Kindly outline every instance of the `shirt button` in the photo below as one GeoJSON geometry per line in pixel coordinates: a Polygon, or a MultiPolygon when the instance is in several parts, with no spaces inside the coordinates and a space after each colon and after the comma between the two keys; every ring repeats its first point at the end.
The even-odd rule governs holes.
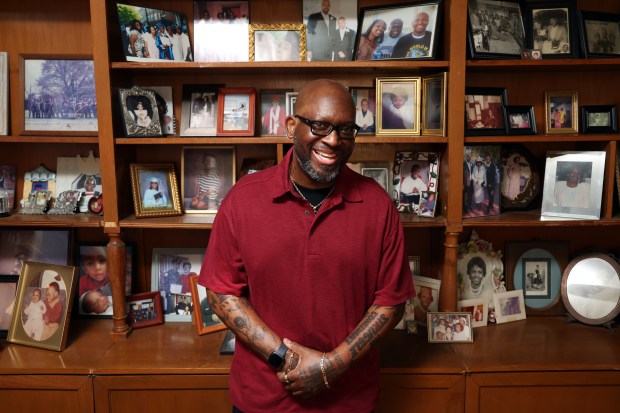
{"type": "Polygon", "coordinates": [[[304,211],[305,215],[309,215],[310,214],[309,210],[306,210],[304,211]]]}

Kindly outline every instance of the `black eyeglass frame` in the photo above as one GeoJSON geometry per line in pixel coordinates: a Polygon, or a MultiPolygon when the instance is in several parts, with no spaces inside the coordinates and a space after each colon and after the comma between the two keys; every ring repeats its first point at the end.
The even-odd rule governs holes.
{"type": "Polygon", "coordinates": [[[341,125],[335,125],[328,122],[323,121],[319,121],[308,119],[299,115],[294,116],[308,126],[313,134],[319,136],[327,136],[333,132],[335,129],[340,139],[351,140],[355,139],[360,130],[360,126],[354,123],[347,124],[341,125]],[[343,137],[341,134],[341,129],[346,127],[352,128],[355,131],[352,137],[343,137]],[[316,124],[321,124],[329,126],[327,133],[323,132],[317,133],[314,128],[316,124]]]}

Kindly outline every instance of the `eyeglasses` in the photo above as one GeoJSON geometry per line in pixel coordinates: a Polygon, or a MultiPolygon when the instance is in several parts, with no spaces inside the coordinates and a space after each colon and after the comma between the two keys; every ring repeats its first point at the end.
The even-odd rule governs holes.
{"type": "Polygon", "coordinates": [[[334,125],[328,122],[319,121],[313,120],[308,119],[298,115],[294,116],[310,127],[311,132],[316,135],[321,136],[327,136],[335,129],[339,137],[343,139],[354,139],[358,133],[360,128],[358,125],[354,124],[334,125]]]}

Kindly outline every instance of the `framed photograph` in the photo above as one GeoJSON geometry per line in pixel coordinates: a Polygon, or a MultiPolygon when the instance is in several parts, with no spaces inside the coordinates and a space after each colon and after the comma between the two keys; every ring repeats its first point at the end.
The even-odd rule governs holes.
{"type": "Polygon", "coordinates": [[[361,174],[364,176],[369,177],[373,179],[384,189],[389,193],[389,172],[388,168],[380,168],[367,167],[361,169],[361,174]]]}
{"type": "Polygon", "coordinates": [[[123,50],[124,55],[127,61],[174,62],[194,61],[187,19],[184,13],[149,8],[117,3],[117,11],[123,50]]]}
{"type": "Polygon", "coordinates": [[[0,250],[0,275],[20,275],[23,261],[32,261],[51,264],[66,265],[70,264],[71,252],[70,248],[71,238],[71,234],[70,230],[54,230],[8,229],[4,228],[0,230],[0,243],[3,247],[0,250]]]}
{"type": "Polygon", "coordinates": [[[615,133],[618,131],[617,126],[617,110],[615,105],[589,105],[580,107],[581,120],[580,124],[582,133],[588,134],[593,133],[615,133]]]}
{"type": "Polygon", "coordinates": [[[483,297],[482,299],[474,299],[462,300],[457,302],[457,310],[461,312],[466,312],[471,314],[472,328],[482,327],[488,325],[489,301],[483,297]]]}
{"type": "Polygon", "coordinates": [[[420,256],[408,256],[408,260],[410,269],[412,276],[420,276],[420,267],[421,265],[420,260],[420,256]]]}
{"type": "MultiPolygon", "coordinates": [[[[78,269],[78,286],[75,298],[78,305],[78,314],[81,316],[97,318],[109,318],[113,316],[112,297],[112,288],[107,263],[107,253],[106,244],[79,244],[76,250],[75,265],[78,269]]],[[[125,289],[125,294],[130,295],[132,291],[133,272],[135,267],[134,258],[134,247],[126,244],[125,289]]]]}
{"type": "Polygon", "coordinates": [[[276,159],[263,159],[245,158],[242,163],[240,170],[239,179],[246,175],[254,173],[271,167],[276,165],[276,159]]]}
{"type": "Polygon", "coordinates": [[[588,58],[607,57],[618,57],[620,54],[620,14],[594,12],[579,10],[580,30],[580,37],[582,50],[584,57],[588,58]]]}
{"type": "Polygon", "coordinates": [[[183,85],[183,90],[182,111],[180,133],[181,136],[217,136],[218,104],[218,90],[223,85],[204,85],[190,84],[188,85],[183,85]]]}
{"type": "Polygon", "coordinates": [[[417,59],[435,59],[439,58],[438,47],[440,39],[442,16],[442,0],[368,7],[360,9],[360,19],[355,45],[355,60],[417,59]]]}
{"type": "Polygon", "coordinates": [[[583,219],[599,219],[601,206],[605,167],[606,151],[586,151],[582,152],[562,151],[551,151],[547,153],[541,213],[542,217],[559,217],[583,219]]]}
{"type": "Polygon", "coordinates": [[[422,110],[421,135],[426,136],[446,136],[446,113],[447,91],[447,71],[440,74],[422,77],[422,110]]]}
{"type": "Polygon", "coordinates": [[[493,297],[495,311],[495,315],[497,324],[511,322],[526,319],[526,312],[524,302],[523,290],[516,290],[512,291],[508,291],[494,294],[493,297]]]}
{"type": "Polygon", "coordinates": [[[76,267],[25,261],[18,281],[16,297],[11,324],[8,335],[7,340],[12,343],[58,351],[64,350],[66,343],[71,311],[77,271],[76,267]]]}
{"type": "Polygon", "coordinates": [[[8,89],[9,82],[8,77],[8,52],[0,52],[0,135],[4,136],[8,135],[9,106],[8,89]]]}
{"type": "Polygon", "coordinates": [[[6,191],[8,195],[9,199],[9,204],[8,206],[9,210],[13,210],[15,207],[15,201],[16,179],[16,165],[0,165],[0,188],[6,191]]]}
{"type": "Polygon", "coordinates": [[[295,108],[298,92],[286,92],[285,97],[286,95],[286,115],[289,116],[295,115],[295,108]]]}
{"type": "Polygon", "coordinates": [[[465,135],[502,135],[506,134],[506,123],[504,107],[507,103],[507,93],[505,88],[485,87],[466,87],[465,96],[465,112],[466,116],[465,131],[465,135]]]}
{"type": "Polygon", "coordinates": [[[428,343],[444,343],[448,342],[467,343],[473,342],[473,335],[471,317],[470,312],[429,312],[427,315],[427,321],[428,343]]]}
{"type": "Polygon", "coordinates": [[[89,156],[57,157],[56,189],[53,191],[57,197],[64,191],[78,191],[78,198],[79,212],[88,212],[88,203],[91,198],[101,195],[102,189],[100,158],[95,157],[93,151],[89,151],[89,156]]]}
{"type": "Polygon", "coordinates": [[[249,24],[249,60],[259,62],[275,62],[306,61],[306,37],[305,26],[302,24],[249,24]]]}
{"type": "Polygon", "coordinates": [[[128,322],[131,328],[136,329],[165,323],[164,322],[164,316],[162,308],[162,298],[159,292],[153,291],[126,296],[126,310],[128,317],[128,322]]]}
{"type": "Polygon", "coordinates": [[[49,191],[53,194],[56,193],[56,180],[57,176],[56,173],[47,169],[42,165],[41,165],[31,171],[27,171],[24,175],[24,179],[22,199],[29,199],[29,195],[37,191],[49,191]]]}
{"type": "Polygon", "coordinates": [[[422,197],[422,193],[428,191],[436,193],[438,187],[439,165],[439,154],[434,152],[404,152],[396,151],[393,173],[394,193],[394,198],[397,202],[398,211],[419,214],[422,197]]]}
{"type": "Polygon", "coordinates": [[[98,124],[93,61],[91,56],[37,55],[20,55],[20,75],[21,87],[19,95],[23,116],[22,135],[95,136],[98,130],[98,124]],[[69,88],[59,86],[68,84],[77,86],[69,88]]]}
{"type": "Polygon", "coordinates": [[[192,299],[190,278],[200,273],[205,250],[204,248],[154,248],[152,257],[151,270],[151,289],[159,292],[162,298],[162,305],[165,321],[191,322],[195,304],[192,299]]]}
{"type": "Polygon", "coordinates": [[[518,145],[513,145],[503,148],[501,159],[501,205],[503,209],[527,209],[540,193],[541,189],[541,179],[538,165],[538,161],[524,146],[518,145]]]}
{"type": "Polygon", "coordinates": [[[347,166],[357,173],[374,179],[379,185],[383,187],[391,197],[393,193],[393,162],[358,162],[356,163],[347,163],[347,166]]]}
{"type": "Polygon", "coordinates": [[[61,192],[54,200],[51,207],[48,209],[47,214],[54,215],[72,215],[78,212],[79,208],[78,203],[81,195],[80,191],[76,190],[69,190],[61,192]]]}
{"type": "Polygon", "coordinates": [[[525,32],[521,7],[522,1],[473,0],[468,2],[468,48],[472,59],[518,59],[525,44],[525,32]]]}
{"type": "Polygon", "coordinates": [[[176,134],[177,121],[174,113],[174,109],[172,87],[168,86],[149,86],[143,88],[146,90],[150,90],[154,92],[162,133],[164,135],[171,136],[176,134]]]}
{"type": "Polygon", "coordinates": [[[256,93],[254,88],[220,88],[218,100],[217,136],[254,136],[255,103],[256,93]]]}
{"type": "Polygon", "coordinates": [[[502,171],[501,164],[501,152],[500,145],[473,145],[464,147],[463,180],[463,218],[468,218],[497,215],[500,213],[500,196],[499,183],[502,182],[501,175],[502,171]]]}
{"type": "Polygon", "coordinates": [[[545,134],[565,134],[578,133],[578,94],[574,91],[568,92],[545,92],[545,134]]]}
{"type": "Polygon", "coordinates": [[[190,146],[182,148],[181,173],[181,182],[183,205],[185,212],[189,214],[196,213],[216,213],[220,204],[228,192],[236,182],[236,166],[235,147],[221,146],[190,146]]]}
{"type": "Polygon", "coordinates": [[[15,301],[19,276],[17,275],[0,275],[0,339],[6,338],[10,327],[15,301]]]}
{"type": "Polygon", "coordinates": [[[162,136],[162,130],[155,92],[151,90],[147,90],[137,86],[135,86],[130,89],[119,89],[119,94],[126,136],[131,137],[139,137],[162,136]]]}
{"type": "Polygon", "coordinates": [[[358,135],[374,135],[375,131],[377,107],[376,94],[376,89],[372,87],[348,87],[356,107],[356,123],[360,128],[358,135]]]}
{"type": "Polygon", "coordinates": [[[269,89],[260,91],[260,106],[261,110],[260,114],[261,118],[261,136],[277,136],[286,137],[285,122],[287,114],[286,111],[286,92],[292,92],[292,89],[279,89],[275,90],[269,89]]]}
{"type": "Polygon", "coordinates": [[[410,321],[415,320],[418,326],[427,326],[427,312],[438,312],[439,295],[441,283],[441,280],[420,276],[413,275],[413,279],[416,292],[416,296],[406,302],[404,321],[410,321]]]}
{"type": "Polygon", "coordinates": [[[196,319],[197,335],[202,335],[227,329],[227,327],[212,310],[208,301],[206,288],[197,284],[198,276],[196,275],[190,277],[190,283],[192,298],[192,302],[199,306],[199,311],[195,311],[196,319]]]}
{"type": "Polygon", "coordinates": [[[197,62],[248,62],[248,31],[250,16],[249,1],[204,1],[194,1],[194,49],[197,62]],[[214,39],[226,39],[226,42],[214,41],[214,39]]]}
{"type": "Polygon", "coordinates": [[[302,0],[302,20],[305,25],[304,29],[307,41],[307,51],[306,55],[307,61],[351,61],[356,37],[358,9],[357,0],[342,0],[330,2],[329,0],[302,0]]]}
{"type": "Polygon", "coordinates": [[[173,163],[131,163],[131,177],[132,191],[135,213],[137,218],[150,217],[173,216],[182,215],[182,211],[180,201],[176,176],[173,163]]]}
{"type": "Polygon", "coordinates": [[[420,101],[421,93],[421,77],[410,77],[406,78],[376,78],[377,122],[376,135],[419,135],[420,131],[420,113],[421,105],[420,101]]]}
{"type": "Polygon", "coordinates": [[[506,131],[508,135],[535,135],[537,132],[534,110],[534,106],[523,106],[509,105],[504,107],[506,122],[506,131]]]}
{"type": "Polygon", "coordinates": [[[220,352],[219,350],[220,355],[233,355],[235,350],[236,337],[232,330],[228,330],[220,347],[220,352]]]}
{"type": "Polygon", "coordinates": [[[578,54],[578,29],[576,23],[576,6],[574,0],[564,0],[560,1],[541,1],[525,3],[524,19],[526,26],[526,44],[532,49],[540,50],[544,59],[551,58],[576,58],[578,54]]]}

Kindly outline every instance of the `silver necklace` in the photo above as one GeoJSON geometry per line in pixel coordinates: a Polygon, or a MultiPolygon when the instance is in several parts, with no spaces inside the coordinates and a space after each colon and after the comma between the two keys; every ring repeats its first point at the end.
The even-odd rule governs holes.
{"type": "Polygon", "coordinates": [[[301,197],[310,205],[314,212],[314,214],[317,214],[318,210],[325,200],[330,196],[334,189],[335,185],[331,188],[329,192],[322,201],[317,204],[318,205],[313,205],[304,195],[299,188],[291,176],[290,178],[292,183],[294,187],[301,197]]]}

